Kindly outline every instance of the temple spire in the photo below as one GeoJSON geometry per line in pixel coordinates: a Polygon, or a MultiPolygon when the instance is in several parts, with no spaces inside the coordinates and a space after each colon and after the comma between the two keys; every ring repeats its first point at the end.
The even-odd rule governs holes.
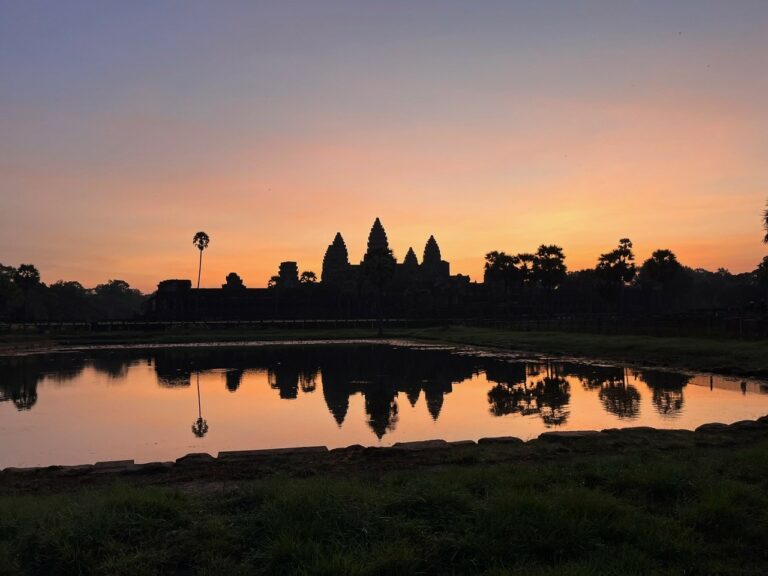
{"type": "Polygon", "coordinates": [[[348,261],[348,253],[346,245],[344,240],[340,232],[337,232],[332,243],[329,247],[333,249],[335,253],[339,255],[339,257],[343,257],[343,260],[346,264],[348,261]]]}
{"type": "Polygon", "coordinates": [[[367,249],[368,253],[380,251],[388,251],[389,247],[386,232],[379,218],[377,217],[374,222],[369,235],[367,249]]]}
{"type": "Polygon", "coordinates": [[[330,283],[342,281],[349,268],[348,253],[346,245],[341,235],[338,231],[332,243],[328,247],[323,260],[321,280],[330,283]]]}
{"type": "Polygon", "coordinates": [[[405,266],[413,268],[418,267],[418,263],[416,255],[412,247],[410,247],[407,252],[403,262],[405,266]]]}
{"type": "Polygon", "coordinates": [[[439,264],[442,259],[440,250],[438,245],[433,235],[431,235],[427,242],[424,250],[423,263],[427,265],[439,264]]]}

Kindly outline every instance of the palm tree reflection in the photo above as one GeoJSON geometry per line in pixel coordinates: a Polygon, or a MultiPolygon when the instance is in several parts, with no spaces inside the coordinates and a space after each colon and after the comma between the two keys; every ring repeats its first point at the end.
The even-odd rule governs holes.
{"type": "Polygon", "coordinates": [[[570,386],[566,379],[557,374],[557,365],[546,363],[546,373],[539,380],[533,379],[540,375],[539,367],[530,367],[528,376],[534,377],[529,382],[524,374],[517,378],[504,382],[497,383],[488,393],[491,414],[498,416],[516,413],[525,416],[538,415],[547,427],[559,426],[565,424],[570,414],[568,407],[570,400],[570,386]]]}
{"type": "Polygon", "coordinates": [[[201,438],[207,434],[209,427],[206,420],[202,419],[201,400],[199,381],[199,371],[196,375],[197,397],[198,401],[198,417],[191,428],[193,433],[196,437],[201,438]]]}
{"type": "Polygon", "coordinates": [[[640,380],[645,382],[652,391],[652,402],[657,411],[661,416],[669,418],[675,418],[681,415],[684,402],[684,395],[683,390],[693,377],[685,374],[655,370],[644,370],[638,372],[637,376],[640,380]]]}

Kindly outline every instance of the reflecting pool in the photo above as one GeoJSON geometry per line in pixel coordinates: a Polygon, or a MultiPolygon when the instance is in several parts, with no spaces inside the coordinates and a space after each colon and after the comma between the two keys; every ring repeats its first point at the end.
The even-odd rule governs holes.
{"type": "Polygon", "coordinates": [[[0,358],[0,467],[90,463],[101,460],[134,459],[139,462],[174,459],[186,453],[312,445],[389,445],[396,442],[438,438],[457,440],[510,435],[528,439],[548,430],[577,430],[646,425],[661,428],[693,428],[708,421],[732,422],[768,414],[768,382],[727,377],[522,356],[463,347],[433,346],[403,342],[362,342],[350,343],[307,343],[94,348],[0,358]]]}

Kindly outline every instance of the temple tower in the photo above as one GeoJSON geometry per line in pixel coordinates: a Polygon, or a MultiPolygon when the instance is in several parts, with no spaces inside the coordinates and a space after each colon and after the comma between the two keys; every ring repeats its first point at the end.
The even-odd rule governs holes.
{"type": "Polygon", "coordinates": [[[378,261],[377,266],[383,265],[385,268],[390,267],[394,269],[396,261],[389,247],[386,231],[377,216],[371,229],[368,240],[367,251],[363,259],[363,263],[370,263],[374,261],[378,261]]]}
{"type": "Polygon", "coordinates": [[[441,261],[442,261],[440,249],[433,235],[430,235],[424,250],[423,261],[423,265],[430,268],[438,266],[441,261]]]}
{"type": "Polygon", "coordinates": [[[431,284],[441,283],[448,280],[450,274],[449,263],[442,260],[440,249],[433,235],[431,235],[428,240],[425,246],[423,260],[421,266],[422,276],[424,280],[431,284]]]}
{"type": "Polygon", "coordinates": [[[290,261],[280,262],[279,271],[279,286],[282,288],[295,288],[299,285],[298,267],[296,262],[290,261]]]}
{"type": "Polygon", "coordinates": [[[368,240],[367,249],[367,254],[379,251],[387,251],[389,248],[386,232],[379,218],[377,217],[371,229],[368,240]]]}
{"type": "Polygon", "coordinates": [[[333,284],[338,284],[344,282],[348,275],[350,267],[348,256],[348,250],[341,234],[337,233],[332,243],[328,247],[323,260],[321,279],[322,282],[333,284]]]}
{"type": "Polygon", "coordinates": [[[412,247],[410,247],[407,252],[403,262],[403,267],[409,270],[413,270],[418,269],[419,264],[418,263],[417,258],[414,251],[412,247]]]}

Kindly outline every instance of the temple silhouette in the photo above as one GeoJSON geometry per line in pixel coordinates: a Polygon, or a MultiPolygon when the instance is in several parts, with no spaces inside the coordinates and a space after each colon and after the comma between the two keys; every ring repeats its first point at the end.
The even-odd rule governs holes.
{"type": "MultiPolygon", "coordinates": [[[[354,265],[349,262],[347,247],[341,233],[337,233],[333,241],[328,247],[324,256],[321,279],[323,283],[342,288],[356,286],[361,280],[365,263],[379,253],[386,254],[389,250],[387,234],[379,218],[376,218],[370,231],[366,253],[361,264],[354,265]]],[[[409,248],[402,263],[395,263],[393,281],[401,288],[412,288],[417,287],[427,289],[448,286],[452,281],[469,281],[468,277],[458,275],[452,279],[450,275],[450,264],[442,259],[440,249],[434,237],[430,236],[424,248],[422,263],[420,265],[412,247],[409,248]]]]}
{"type": "Polygon", "coordinates": [[[342,233],[336,233],[324,253],[319,277],[293,261],[282,261],[265,288],[247,287],[237,272],[229,272],[220,288],[194,288],[191,279],[170,279],[159,282],[157,290],[145,300],[137,320],[169,322],[184,321],[343,320],[353,319],[378,320],[380,329],[386,320],[413,319],[431,323],[467,319],[520,321],[520,329],[538,329],[540,320],[555,322],[557,330],[571,327],[581,331],[614,332],[622,330],[664,332],[674,335],[707,333],[745,336],[744,329],[757,336],[765,336],[765,293],[760,280],[768,266],[768,257],[755,272],[736,275],[684,267],[669,250],[658,250],[640,266],[626,264],[634,258],[630,239],[622,239],[616,249],[600,255],[594,268],[568,271],[564,249],[554,244],[541,244],[535,252],[509,253],[493,249],[485,254],[483,277],[477,282],[462,274],[451,274],[451,264],[445,259],[433,234],[426,239],[420,260],[412,246],[400,262],[392,251],[383,223],[376,217],[368,236],[366,251],[359,263],[352,262],[342,233]],[[746,315],[748,322],[739,321],[736,328],[730,318],[735,309],[746,315]]]}
{"type": "Polygon", "coordinates": [[[237,273],[229,273],[220,289],[193,289],[191,280],[171,279],[160,282],[157,291],[150,296],[145,306],[145,317],[159,320],[222,319],[323,318],[397,317],[454,316],[462,313],[467,303],[478,299],[468,298],[470,293],[479,294],[482,287],[463,275],[451,275],[449,262],[443,259],[438,243],[432,235],[426,240],[421,263],[413,248],[409,248],[402,262],[398,262],[390,249],[387,234],[380,220],[376,217],[369,234],[366,253],[359,264],[351,264],[347,247],[341,233],[337,233],[325,253],[319,282],[300,282],[298,262],[292,261],[281,262],[277,274],[266,288],[247,288],[237,273]]]}

